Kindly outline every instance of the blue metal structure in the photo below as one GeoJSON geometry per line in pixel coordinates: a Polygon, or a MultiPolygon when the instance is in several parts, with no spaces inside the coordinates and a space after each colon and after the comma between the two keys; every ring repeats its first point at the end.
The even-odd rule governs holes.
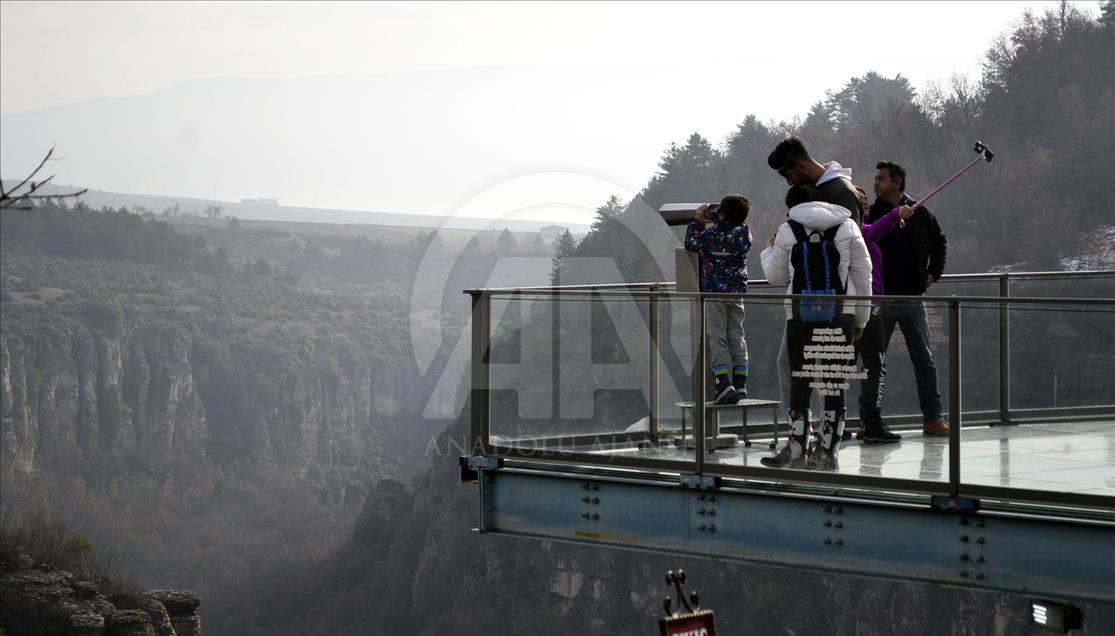
{"type": "MultiPolygon", "coordinates": [[[[659,411],[659,307],[666,303],[687,304],[693,325],[700,326],[703,304],[722,295],[673,292],[666,284],[473,291],[472,363],[472,456],[462,457],[462,480],[479,484],[479,531],[668,553],[1089,602],[1115,603],[1115,432],[1115,380],[1095,404],[1012,409],[1010,315],[1021,306],[1066,315],[1089,315],[1104,338],[1115,337],[1115,300],[1108,298],[1010,298],[1011,279],[1115,279],[1115,272],[974,275],[951,277],[954,281],[998,281],[1000,296],[948,296],[923,299],[947,307],[950,438],[937,444],[908,433],[900,461],[867,447],[848,451],[847,470],[832,472],[774,469],[756,465],[764,446],[713,451],[698,443],[694,449],[668,447],[672,435],[659,411]],[[492,435],[505,413],[492,413],[492,299],[530,297],[601,302],[612,295],[644,302],[650,352],[648,367],[650,398],[646,429],[581,431],[559,430],[548,436],[492,435]],[[986,312],[990,306],[999,319],[999,411],[962,410],[961,323],[966,310],[986,312]]],[[[691,395],[704,395],[704,329],[692,328],[691,395]]],[[[704,409],[697,408],[691,421],[698,440],[707,436],[704,409]]],[[[762,300],[779,302],[792,296],[768,294],[762,300]]]]}

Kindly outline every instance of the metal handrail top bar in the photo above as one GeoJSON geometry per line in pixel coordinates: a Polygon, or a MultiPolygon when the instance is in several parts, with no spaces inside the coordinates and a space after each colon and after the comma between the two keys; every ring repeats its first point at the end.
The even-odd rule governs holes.
{"type": "Polygon", "coordinates": [[[463,289],[463,293],[473,295],[481,293],[502,292],[530,292],[546,290],[594,290],[599,289],[603,290],[624,289],[646,289],[658,287],[674,287],[677,283],[671,281],[665,282],[619,283],[584,284],[574,285],[561,285],[557,286],[549,285],[514,287],[476,288],[463,289]]]}
{"type": "MultiPolygon", "coordinates": [[[[541,288],[536,290],[505,289],[489,289],[470,290],[470,293],[492,297],[507,296],[522,294],[542,296],[603,297],[626,298],[631,297],[648,298],[668,298],[689,299],[704,298],[714,300],[742,300],[760,298],[767,301],[802,299],[817,299],[815,295],[766,293],[760,294],[740,294],[705,292],[684,292],[653,290],[575,289],[551,288],[541,288]]],[[[1000,297],[996,296],[894,296],[839,295],[840,300],[899,302],[915,302],[979,304],[1042,304],[1115,306],[1115,298],[1000,297]]]]}
{"type": "MultiPolygon", "coordinates": [[[[940,281],[997,281],[1003,278],[1016,279],[1040,279],[1045,278],[1058,279],[1115,277],[1115,270],[1082,270],[1076,271],[1009,272],[995,273],[964,273],[943,275],[940,281]]],[[[545,285],[519,287],[473,288],[462,290],[467,294],[503,292],[531,292],[547,290],[593,290],[671,288],[677,284],[673,281],[661,282],[611,283],[549,286],[545,285]]],[[[752,279],[747,282],[754,286],[767,286],[772,285],[765,279],[752,279]]]]}

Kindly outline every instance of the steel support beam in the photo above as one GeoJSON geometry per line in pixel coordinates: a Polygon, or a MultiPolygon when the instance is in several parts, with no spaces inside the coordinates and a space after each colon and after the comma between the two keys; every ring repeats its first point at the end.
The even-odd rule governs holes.
{"type": "Polygon", "coordinates": [[[1093,521],[966,510],[939,511],[923,504],[874,502],[834,496],[789,494],[739,488],[695,489],[660,483],[643,484],[575,474],[545,474],[504,469],[482,471],[481,489],[482,515],[479,529],[484,532],[739,561],[775,566],[1089,602],[1115,603],[1115,559],[1109,557],[1115,541],[1115,517],[1093,521]]]}

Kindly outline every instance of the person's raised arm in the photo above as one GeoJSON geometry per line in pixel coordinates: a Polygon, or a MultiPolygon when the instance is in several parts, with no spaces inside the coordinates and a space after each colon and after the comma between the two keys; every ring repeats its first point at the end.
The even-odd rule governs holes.
{"type": "Polygon", "coordinates": [[[690,251],[697,252],[702,248],[707,238],[705,230],[706,219],[705,214],[708,204],[703,202],[697,209],[692,220],[687,227],[684,244],[685,248],[690,251]]]}
{"type": "Polygon", "coordinates": [[[886,236],[897,225],[899,221],[909,219],[915,212],[908,206],[903,206],[890,210],[887,214],[872,223],[865,223],[862,227],[862,235],[865,242],[869,244],[874,243],[886,236]]]}

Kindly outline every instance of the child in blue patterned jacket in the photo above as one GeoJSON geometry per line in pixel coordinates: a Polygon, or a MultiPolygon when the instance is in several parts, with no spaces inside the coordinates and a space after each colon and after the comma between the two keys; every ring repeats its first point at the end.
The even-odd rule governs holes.
{"type": "MultiPolygon", "coordinates": [[[[702,204],[697,208],[694,219],[688,224],[685,240],[685,249],[699,253],[701,292],[742,293],[747,291],[747,256],[752,244],[751,232],[745,222],[750,212],[750,201],[741,195],[734,194],[724,197],[719,205],[702,204]]],[[[746,384],[749,367],[748,354],[744,331],[744,307],[742,301],[712,300],[705,303],[705,321],[711,361],[710,371],[716,384],[714,403],[729,404],[747,397],[746,384]]]]}

